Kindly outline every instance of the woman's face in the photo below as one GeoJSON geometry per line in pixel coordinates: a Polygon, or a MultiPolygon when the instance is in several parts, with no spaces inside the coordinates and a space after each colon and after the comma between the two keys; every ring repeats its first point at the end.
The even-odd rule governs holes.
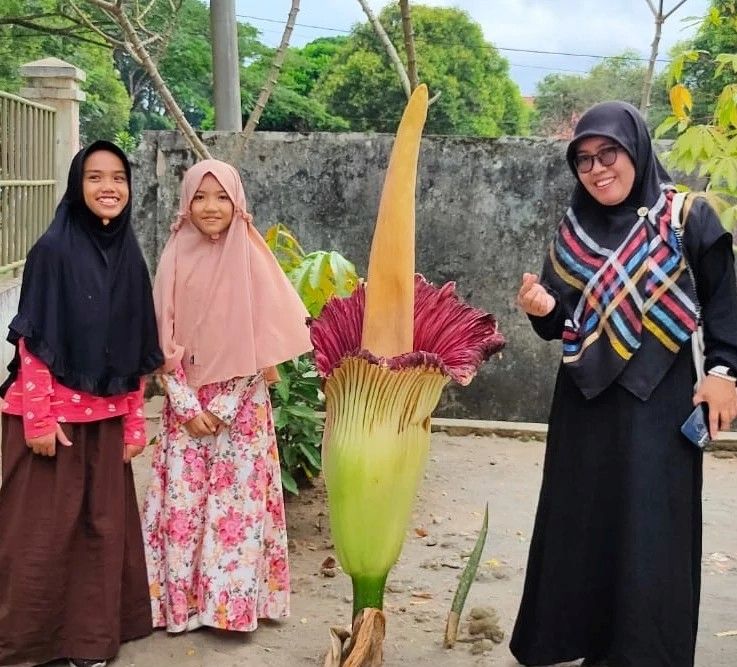
{"type": "Polygon", "coordinates": [[[91,154],[85,159],[83,167],[83,192],[84,202],[93,214],[102,220],[103,224],[107,225],[111,220],[121,214],[128,202],[130,194],[128,181],[125,167],[121,158],[114,153],[106,150],[99,150],[91,154]]]}
{"type": "Polygon", "coordinates": [[[208,173],[203,178],[191,201],[190,207],[191,219],[193,223],[202,233],[212,237],[216,237],[227,229],[231,223],[234,211],[234,205],[227,193],[219,182],[213,175],[208,173]]]}
{"type": "Polygon", "coordinates": [[[626,151],[616,142],[609,138],[595,136],[582,139],[577,145],[574,161],[577,169],[578,179],[590,195],[599,203],[606,206],[614,206],[623,202],[629,195],[633,187],[636,174],[634,164],[626,151]]]}

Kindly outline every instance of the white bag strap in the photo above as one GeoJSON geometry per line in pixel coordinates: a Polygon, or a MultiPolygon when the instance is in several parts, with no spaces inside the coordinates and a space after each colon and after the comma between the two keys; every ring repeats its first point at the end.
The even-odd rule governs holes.
{"type": "MultiPolygon", "coordinates": [[[[701,307],[697,295],[695,305],[698,325],[691,337],[691,341],[692,353],[696,378],[696,382],[695,387],[698,387],[705,377],[704,366],[705,358],[703,334],[703,329],[701,321],[701,307]]],[[[674,194],[671,205],[671,225],[675,233],[694,288],[694,293],[696,293],[696,282],[694,273],[686,257],[683,242],[683,235],[684,231],[681,216],[684,204],[688,193],[684,192],[674,194]]]]}
{"type": "Polygon", "coordinates": [[[680,249],[694,289],[695,304],[697,320],[701,325],[701,308],[696,289],[697,285],[695,275],[686,255],[683,243],[684,225],[681,215],[686,198],[689,193],[685,192],[677,192],[673,197],[671,204],[671,225],[677,238],[680,249]]]}
{"type": "Polygon", "coordinates": [[[671,204],[671,224],[677,235],[683,234],[683,225],[681,219],[681,213],[687,194],[686,192],[678,192],[674,194],[671,204]]]}

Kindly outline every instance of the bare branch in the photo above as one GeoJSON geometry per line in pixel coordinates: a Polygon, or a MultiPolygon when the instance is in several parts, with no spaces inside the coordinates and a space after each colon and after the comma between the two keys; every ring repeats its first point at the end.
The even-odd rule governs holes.
{"type": "Polygon", "coordinates": [[[115,3],[108,2],[104,0],[87,0],[92,4],[103,10],[110,12],[114,12],[118,8],[115,3]]]}
{"type": "MultiPolygon", "coordinates": [[[[79,17],[80,21],[90,30],[104,39],[110,44],[114,46],[124,46],[123,42],[117,38],[105,32],[96,26],[88,16],[75,4],[74,0],[69,0],[69,4],[79,17]]],[[[89,0],[95,4],[96,0],[89,0]]]]}
{"type": "Polygon", "coordinates": [[[159,34],[153,34],[149,37],[141,40],[142,45],[147,48],[150,44],[154,44],[162,40],[162,36],[159,34]]]}
{"type": "Polygon", "coordinates": [[[21,17],[7,17],[0,20],[0,25],[11,25],[46,34],[53,35],[67,36],[80,41],[107,47],[110,45],[106,42],[97,42],[79,34],[78,31],[84,27],[73,21],[69,26],[50,26],[37,23],[31,20],[27,20],[21,17]]]}
{"type": "Polygon", "coordinates": [[[241,140],[244,145],[256,128],[267,102],[277,82],[281,67],[286,54],[294,24],[299,10],[299,0],[292,0],[291,7],[279,47],[276,52],[265,82],[254,107],[243,130],[243,136],[241,140]]]}
{"type": "Polygon", "coordinates": [[[646,118],[648,114],[650,103],[654,74],[655,64],[658,54],[663,24],[674,12],[686,2],[686,0],[679,0],[671,10],[666,13],[663,12],[663,8],[664,0],[658,0],[658,9],[656,10],[652,0],[646,0],[654,15],[655,30],[653,40],[651,46],[651,52],[647,71],[643,85],[640,107],[641,114],[646,118]]]}
{"type": "Polygon", "coordinates": [[[414,36],[409,5],[409,0],[400,0],[400,7],[404,37],[406,56],[407,54],[407,70],[412,92],[419,85],[419,81],[417,72],[417,68],[414,36]]]}
{"type": "Polygon", "coordinates": [[[373,27],[376,33],[383,45],[399,76],[401,84],[407,98],[410,98],[412,90],[409,78],[398,54],[389,37],[378,19],[374,14],[368,4],[367,0],[358,0],[358,1],[373,27]]]}
{"type": "Polygon", "coordinates": [[[665,20],[668,18],[679,8],[686,2],[686,0],[682,0],[676,4],[671,10],[664,15],[663,20],[665,20]]]}
{"type": "Polygon", "coordinates": [[[138,57],[143,67],[151,79],[152,83],[158,92],[167,111],[172,117],[197,156],[202,159],[211,157],[208,150],[185,117],[181,109],[163,80],[155,64],[137,34],[134,27],[122,9],[118,4],[113,12],[128,41],[126,41],[126,47],[130,54],[138,57]]]}
{"type": "Polygon", "coordinates": [[[53,12],[51,13],[46,13],[22,16],[12,16],[0,17],[0,25],[7,24],[18,24],[19,21],[30,22],[34,22],[41,19],[48,18],[55,18],[64,17],[62,13],[53,12]]]}
{"type": "MultiPolygon", "coordinates": [[[[111,2],[104,0],[87,0],[87,5],[96,8],[104,17],[103,21],[98,21],[81,8],[78,0],[66,0],[71,9],[70,15],[60,12],[44,16],[62,17],[78,28],[100,37],[104,42],[101,46],[110,46],[125,52],[137,63],[141,66],[168,113],[174,120],[187,141],[199,158],[209,157],[209,152],[187,120],[161,76],[148,48],[152,44],[159,47],[157,58],[164,52],[173,31],[174,21],[168,22],[166,29],[162,34],[156,34],[145,26],[142,21],[143,15],[150,10],[155,0],[147,0],[147,6],[142,9],[139,1],[126,5],[136,13],[132,18],[127,14],[122,0],[111,2]],[[115,28],[115,35],[106,29],[105,21],[115,28]]],[[[85,39],[73,33],[75,27],[46,26],[32,23],[26,27],[52,34],[67,34],[78,39],[85,39]]],[[[128,76],[131,92],[135,93],[136,89],[140,90],[140,84],[134,84],[134,77],[132,73],[128,76]]],[[[169,5],[176,12],[181,6],[181,0],[169,0],[169,5]]],[[[12,19],[4,17],[1,23],[10,23],[12,19]]],[[[16,20],[36,17],[15,17],[16,20]]]]}

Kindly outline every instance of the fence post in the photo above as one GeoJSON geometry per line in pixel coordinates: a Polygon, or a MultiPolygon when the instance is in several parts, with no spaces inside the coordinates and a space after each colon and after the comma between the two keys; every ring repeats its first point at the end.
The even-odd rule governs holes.
{"type": "Polygon", "coordinates": [[[20,91],[21,96],[56,109],[55,163],[54,168],[56,183],[56,202],[65,191],[68,169],[72,158],[80,148],[79,113],[80,102],[84,101],[86,97],[79,84],[87,78],[85,72],[58,58],[50,57],[20,66],[20,75],[25,78],[27,86],[20,91]]]}

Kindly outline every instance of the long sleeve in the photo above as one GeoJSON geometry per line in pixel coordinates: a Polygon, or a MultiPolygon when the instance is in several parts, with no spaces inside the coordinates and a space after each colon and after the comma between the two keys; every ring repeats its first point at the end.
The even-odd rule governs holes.
{"type": "Polygon", "coordinates": [[[19,377],[22,394],[24,433],[27,439],[43,436],[55,431],[56,425],[51,408],[51,398],[53,393],[51,373],[46,365],[26,349],[24,339],[20,338],[19,342],[20,366],[19,377]]]}
{"type": "Polygon", "coordinates": [[[203,412],[203,410],[196,393],[188,384],[181,363],[174,370],[161,375],[164,382],[170,406],[182,423],[187,422],[203,412]]]}
{"type": "Polygon", "coordinates": [[[245,394],[258,376],[250,376],[246,377],[236,377],[222,383],[222,387],[209,403],[206,409],[228,426],[233,421],[243,398],[245,394]]]}
{"type": "Polygon", "coordinates": [[[124,444],[145,446],[146,438],[145,420],[143,407],[144,405],[144,383],[142,378],[138,390],[128,393],[126,396],[128,407],[128,412],[123,416],[124,438],[124,444]]]}
{"type": "Polygon", "coordinates": [[[702,306],[702,317],[704,324],[704,339],[706,356],[705,367],[706,371],[716,366],[726,366],[731,370],[733,375],[737,375],[737,281],[735,277],[734,259],[731,243],[731,237],[725,237],[715,243],[702,257],[696,274],[697,288],[700,302],[702,306]]]}
{"type": "Polygon", "coordinates": [[[705,367],[706,372],[716,366],[725,366],[737,376],[737,285],[731,235],[724,230],[715,212],[704,200],[697,200],[694,204],[685,228],[684,243],[688,259],[694,272],[698,298],[701,305],[706,356],[705,367]]]}
{"type": "Polygon", "coordinates": [[[564,310],[557,298],[555,308],[547,315],[542,317],[527,315],[534,330],[538,336],[548,341],[561,338],[564,326],[565,318],[564,310]]]}

